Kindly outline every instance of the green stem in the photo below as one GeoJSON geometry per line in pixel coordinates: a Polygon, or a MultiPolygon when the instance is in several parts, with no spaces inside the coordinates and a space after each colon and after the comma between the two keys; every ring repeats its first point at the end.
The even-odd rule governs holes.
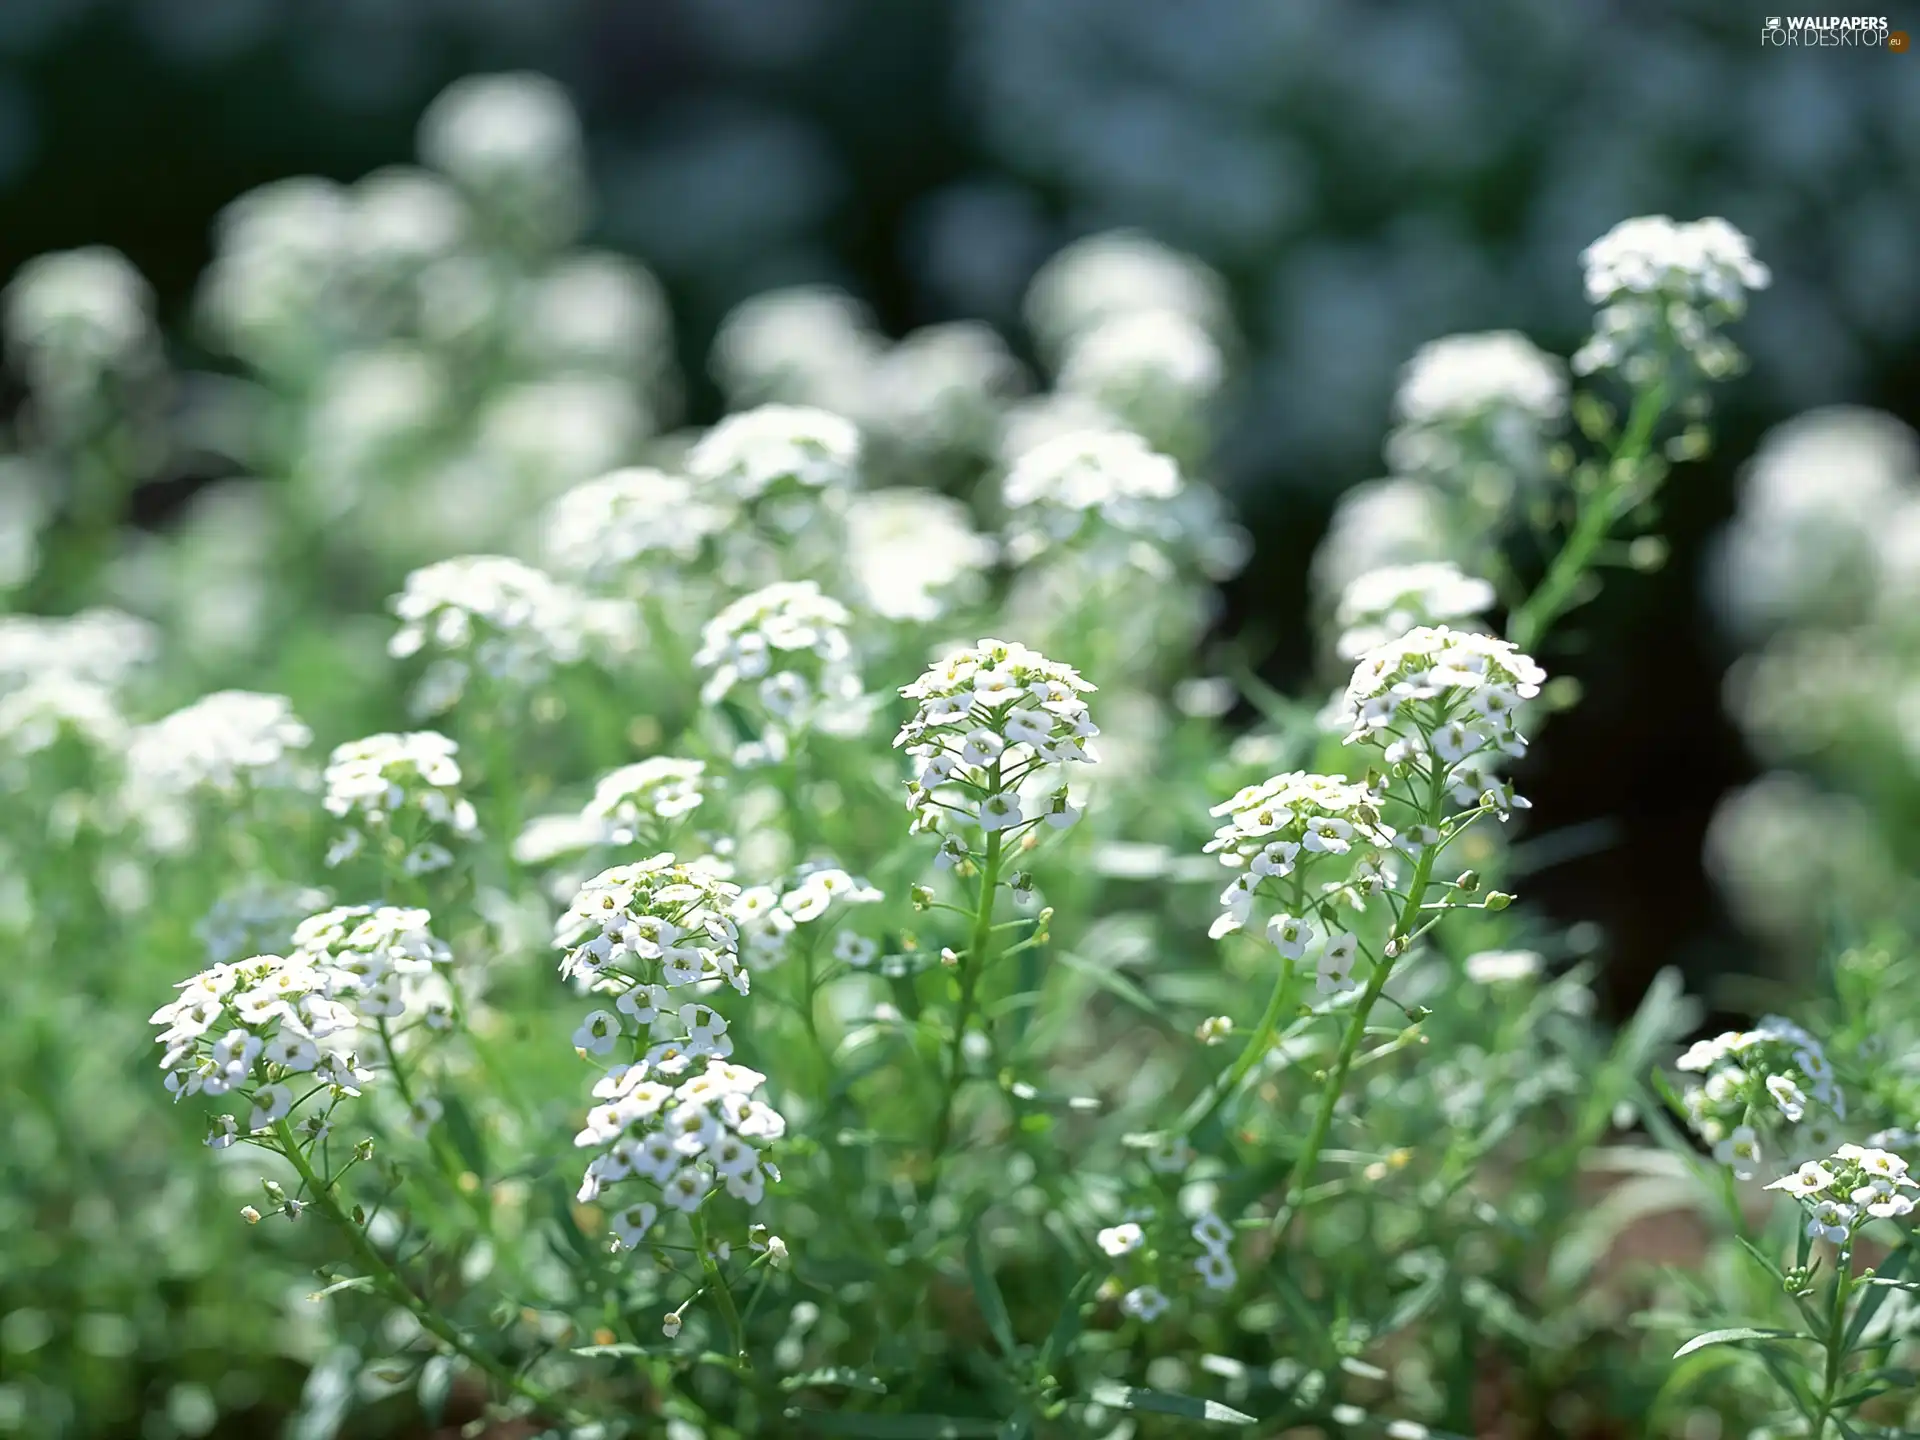
{"type": "Polygon", "coordinates": [[[1619,516],[1622,498],[1632,493],[1632,486],[1617,479],[1620,471],[1636,469],[1647,456],[1653,433],[1664,408],[1664,388],[1656,385],[1641,393],[1636,400],[1626,430],[1610,459],[1608,477],[1599,487],[1582,498],[1574,527],[1534,593],[1509,617],[1508,638],[1519,650],[1530,651],[1571,604],[1573,593],[1619,516]]]}
{"type": "Polygon", "coordinates": [[[710,1289],[716,1298],[732,1344],[735,1361],[742,1370],[751,1369],[743,1323],[720,1265],[710,1243],[702,1214],[696,1210],[692,1216],[692,1226],[702,1265],[710,1289]]]}
{"type": "Polygon", "coordinates": [[[1284,960],[1259,1024],[1240,1055],[1222,1079],[1206,1097],[1199,1112],[1181,1123],[1182,1132],[1189,1135],[1208,1123],[1245,1080],[1248,1075],[1270,1049],[1295,978],[1295,961],[1289,958],[1284,960]]]}
{"type": "Polygon", "coordinates": [[[578,1421],[582,1415],[493,1355],[482,1350],[420,1297],[368,1239],[364,1229],[342,1210],[333,1190],[319,1182],[288,1123],[281,1119],[274,1128],[283,1154],[290,1160],[312,1202],[346,1240],[352,1252],[381,1290],[411,1313],[427,1331],[499,1382],[505,1389],[518,1394],[549,1413],[578,1421]]]}
{"type": "MultiPolygon", "coordinates": [[[[1354,1008],[1328,1076],[1320,1104],[1289,1179],[1284,1203],[1274,1217],[1271,1228],[1276,1235],[1290,1220],[1313,1176],[1356,1053],[1364,1037],[1369,1014],[1381,994],[1423,902],[1442,843],[1424,846],[1387,944],[1354,1008]]],[[[1425,823],[1437,827],[1446,794],[1446,770],[1436,762],[1432,766],[1431,789],[1425,823]]]]}
{"type": "Polygon", "coordinates": [[[948,1050],[945,1087],[930,1142],[929,1195],[937,1185],[941,1166],[950,1143],[955,1104],[964,1074],[964,1040],[975,1007],[979,980],[993,939],[993,916],[1002,857],[1002,833],[996,830],[988,833],[974,927],[961,968],[960,997],[948,1050]]]}
{"type": "Polygon", "coordinates": [[[1851,1247],[1850,1243],[1837,1253],[1833,1299],[1826,1342],[1826,1354],[1820,1403],[1811,1431],[1812,1440],[1823,1440],[1844,1374],[1846,1305],[1852,1283],[1851,1247]]]}

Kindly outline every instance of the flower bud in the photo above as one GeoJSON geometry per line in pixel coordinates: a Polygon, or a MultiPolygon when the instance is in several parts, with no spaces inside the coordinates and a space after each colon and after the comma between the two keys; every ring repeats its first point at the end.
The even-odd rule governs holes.
{"type": "Polygon", "coordinates": [[[1481,880],[1477,872],[1470,869],[1461,873],[1455,882],[1456,889],[1469,894],[1477,891],[1481,880]]]}
{"type": "Polygon", "coordinates": [[[261,1216],[261,1212],[251,1204],[241,1207],[240,1214],[244,1221],[250,1225],[259,1223],[261,1216]]]}
{"type": "Polygon", "coordinates": [[[1512,904],[1515,897],[1504,892],[1494,891],[1488,893],[1483,903],[1485,909],[1491,911],[1500,911],[1506,909],[1512,904]]]}
{"type": "Polygon", "coordinates": [[[934,894],[930,887],[920,884],[914,884],[910,890],[910,898],[913,908],[919,911],[923,911],[931,907],[934,902],[934,894]]]}
{"type": "Polygon", "coordinates": [[[662,1326],[662,1332],[665,1337],[670,1339],[678,1336],[682,1328],[682,1317],[678,1311],[668,1313],[663,1317],[662,1326]]]}

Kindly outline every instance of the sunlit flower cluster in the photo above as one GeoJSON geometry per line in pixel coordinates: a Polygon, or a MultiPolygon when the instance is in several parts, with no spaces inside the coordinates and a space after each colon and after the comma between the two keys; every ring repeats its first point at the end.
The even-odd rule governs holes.
{"type": "Polygon", "coordinates": [[[604,824],[606,840],[614,844],[634,844],[699,808],[704,799],[703,785],[706,767],[703,761],[666,756],[655,756],[611,771],[596,783],[594,794],[581,812],[584,819],[604,824]]]}
{"type": "MultiPolygon", "coordinates": [[[[835,865],[811,861],[777,884],[746,887],[734,901],[731,913],[737,925],[742,953],[756,968],[770,968],[786,958],[791,941],[800,928],[827,919],[840,920],[845,912],[834,907],[869,905],[883,900],[883,892],[835,865]]],[[[841,927],[835,934],[832,957],[858,970],[871,966],[880,955],[877,941],[841,927]]]]}
{"type": "Polygon", "coordinates": [[[118,687],[155,658],[159,649],[159,632],[150,622],[111,608],[90,608],[70,616],[0,615],[0,690],[10,689],[37,678],[56,674],[102,686],[118,687]]]}
{"type": "Polygon", "coordinates": [[[241,691],[219,691],[138,730],[131,740],[128,761],[134,784],[175,798],[201,792],[232,799],[248,788],[305,788],[315,777],[301,754],[312,741],[311,730],[295,715],[290,701],[284,696],[241,691]]]}
{"type": "Polygon", "coordinates": [[[324,1138],[333,1103],[356,1094],[373,1075],[344,1042],[351,1032],[405,1016],[425,977],[449,958],[446,946],[430,934],[426,911],[351,907],[315,915],[297,927],[290,953],[216,964],[178,985],[179,997],[154,1013],[166,1086],[175,1097],[241,1095],[252,1104],[244,1125],[231,1113],[215,1118],[207,1144],[222,1149],[241,1135],[261,1133],[290,1118],[298,1105],[319,1099],[295,1130],[307,1142],[324,1138]]]}
{"type": "Polygon", "coordinates": [[[1370,570],[1352,580],[1341,595],[1334,619],[1337,629],[1336,652],[1342,660],[1352,661],[1416,628],[1479,619],[1495,604],[1495,592],[1490,583],[1467,574],[1449,561],[1432,561],[1370,570]]]}
{"type": "Polygon", "coordinates": [[[1680,1070],[1704,1075],[1704,1081],[1683,1093],[1682,1103],[1693,1129],[1714,1149],[1715,1158],[1749,1179],[1762,1159],[1761,1130],[1846,1118],[1846,1105],[1832,1066],[1818,1040],[1801,1026],[1776,1016],[1764,1016],[1752,1030],[1726,1033],[1694,1044],[1676,1063],[1680,1070]]]}
{"type": "Polygon", "coordinates": [[[563,978],[586,982],[595,991],[619,995],[624,1005],[635,1005],[636,987],[659,984],[679,988],[723,979],[744,996],[751,983],[738,955],[738,931],[729,913],[740,890],[707,870],[677,863],[672,854],[661,854],[645,861],[608,868],[583,885],[556,927],[555,945],[565,952],[560,968],[563,978]]]}
{"type": "Polygon", "coordinates": [[[690,480],[654,469],[629,467],[577,485],[561,496],[548,510],[544,539],[545,556],[557,571],[588,585],[645,591],[660,588],[698,560],[710,540],[727,525],[728,507],[702,499],[690,480]]]}
{"type": "Polygon", "coordinates": [[[1520,704],[1539,695],[1546,672],[1508,641],[1479,634],[1455,631],[1443,626],[1417,628],[1363,656],[1340,703],[1338,722],[1348,727],[1347,743],[1364,740],[1382,746],[1389,764],[1431,759],[1430,765],[1444,766],[1456,803],[1467,806],[1492,791],[1502,812],[1525,803],[1491,778],[1490,768],[1498,759],[1523,756],[1527,745],[1516,724],[1520,704]]]}
{"type": "Polygon", "coordinates": [[[1386,459],[1396,474],[1422,478],[1496,512],[1508,502],[1516,485],[1538,485],[1546,479],[1546,445],[1566,415],[1568,400],[1564,366],[1515,331],[1447,336],[1423,346],[1405,368],[1395,400],[1395,427],[1387,440],[1386,459]]]}
{"type": "Polygon", "coordinates": [[[1750,239],[1719,217],[1678,224],[1666,216],[1644,216],[1622,222],[1583,251],[1588,299],[1600,307],[1594,334],[1572,361],[1577,374],[1619,366],[1630,382],[1641,383],[1663,372],[1673,351],[1683,354],[1710,379],[1731,373],[1740,363],[1740,352],[1718,332],[1718,326],[1743,314],[1748,292],[1765,288],[1772,280],[1768,268],[1753,257],[1750,239]]]}
{"type": "Polygon", "coordinates": [[[847,632],[853,617],[842,603],[824,594],[815,582],[775,582],[731,603],[707,624],[693,663],[706,674],[701,697],[709,705],[738,696],[745,687],[769,726],[763,740],[773,744],[775,760],[784,754],[784,737],[812,727],[836,734],[858,729],[865,721],[862,689],[847,632]]]}
{"type": "Polygon", "coordinates": [[[381,733],[344,743],[333,751],[323,776],[325,810],[348,826],[329,854],[329,864],[338,864],[358,853],[367,840],[377,837],[398,840],[405,851],[401,862],[406,873],[427,873],[452,864],[452,854],[432,836],[468,838],[477,832],[477,815],[471,802],[458,793],[462,780],[457,743],[437,732],[381,733]]]}
{"type": "Polygon", "coordinates": [[[1054,546],[1107,537],[1169,540],[1179,538],[1172,503],[1184,487],[1176,462],[1152,449],[1137,434],[1118,429],[1081,431],[1043,442],[1020,456],[1006,475],[1001,494],[1010,515],[1009,552],[1016,561],[1026,561],[1054,546]]]}
{"type": "Polygon", "coordinates": [[[736,414],[720,422],[687,454],[686,471],[697,484],[744,507],[766,506],[776,528],[790,530],[805,522],[809,504],[817,504],[824,494],[848,491],[857,483],[862,444],[858,428],[841,416],[816,408],[771,404],[736,414]]]}
{"type": "Polygon", "coordinates": [[[1241,871],[1220,895],[1221,911],[1208,931],[1213,939],[1245,929],[1255,917],[1257,901],[1272,909],[1264,933],[1285,959],[1300,959],[1312,950],[1320,989],[1324,994],[1350,988],[1359,945],[1354,935],[1333,925],[1321,898],[1361,905],[1384,884],[1383,855],[1395,844],[1396,832],[1381,820],[1382,795],[1364,784],[1306,772],[1289,772],[1245,788],[1210,812],[1226,819],[1204,849],[1219,856],[1222,864],[1241,871]]]}
{"type": "Polygon", "coordinates": [[[1806,1234],[1841,1246],[1850,1242],[1856,1230],[1871,1219],[1902,1219],[1913,1214],[1917,1205],[1911,1193],[1920,1188],[1909,1175],[1907,1161],[1891,1151],[1843,1143],[1828,1159],[1804,1162],[1797,1170],[1770,1183],[1766,1189],[1783,1191],[1800,1202],[1807,1213],[1806,1234]]]}
{"type": "Polygon", "coordinates": [[[1080,814],[1056,768],[1098,759],[1088,741],[1099,733],[1081,696],[1096,689],[1073,669],[1018,644],[984,638],[976,646],[954,652],[901,690],[902,696],[916,702],[916,711],[894,738],[918,767],[907,785],[907,805],[916,815],[915,828],[944,832],[940,860],[945,867],[968,859],[969,843],[957,827],[973,826],[1014,837],[1041,821],[1058,828],[1072,824],[1080,814]]]}
{"type": "Polygon", "coordinates": [[[967,506],[951,497],[921,489],[896,488],[862,493],[854,497],[847,512],[846,570],[859,588],[862,608],[889,620],[926,622],[937,618],[959,600],[973,598],[980,589],[981,574],[997,557],[994,541],[974,529],[967,506]]]}
{"type": "Polygon", "coordinates": [[[419,708],[428,715],[447,710],[462,696],[475,669],[492,680],[520,689],[541,682],[554,666],[580,659],[591,634],[608,629],[596,603],[586,601],[533,566],[502,556],[467,556],[431,564],[410,574],[392,606],[401,623],[389,644],[389,653],[399,659],[427,652],[437,657],[415,698],[419,708]]]}

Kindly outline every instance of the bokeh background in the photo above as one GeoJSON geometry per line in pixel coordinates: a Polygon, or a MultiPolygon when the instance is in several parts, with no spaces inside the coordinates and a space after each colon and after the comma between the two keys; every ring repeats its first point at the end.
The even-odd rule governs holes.
{"type": "MultiPolygon", "coordinates": [[[[194,356],[187,307],[219,207],[254,185],[304,172],[346,180],[409,157],[420,110],[447,81],[475,70],[538,69],[564,82],[583,110],[599,199],[592,239],[638,256],[667,282],[694,419],[717,413],[702,364],[716,323],[737,301],[777,284],[828,280],[863,298],[890,333],[961,316],[1010,325],[1033,270],[1065,241],[1102,228],[1133,225],[1206,259],[1230,281],[1242,340],[1215,466],[1258,542],[1221,623],[1259,636],[1267,678],[1290,687],[1311,667],[1307,563],[1341,491],[1376,474],[1397,370],[1419,343],[1453,330],[1515,327],[1568,354],[1591,317],[1579,289],[1578,250],[1625,215],[1724,215],[1750,234],[1776,280],[1738,331],[1753,371],[1723,393],[1718,452],[1674,476],[1662,526],[1675,548],[1664,572],[1611,585],[1580,625],[1582,648],[1546,657],[1585,681],[1587,702],[1551,727],[1528,777],[1539,825],[1569,842],[1528,891],[1564,921],[1596,921],[1608,939],[1611,1007],[1628,1006],[1657,967],[1678,962],[1696,982],[1757,966],[1754,941],[1725,910],[1700,859],[1713,808],[1757,768],[1722,709],[1722,681],[1735,650],[1702,594],[1703,547],[1734,507],[1738,466],[1768,427],[1812,406],[1847,400],[1920,420],[1920,62],[1879,52],[1783,51],[1759,44],[1760,12],[1714,0],[1493,0],[1472,6],[1351,0],[230,0],[6,0],[0,7],[0,274],[50,248],[117,246],[152,280],[169,337],[194,356]]],[[[140,491],[131,523],[162,527],[205,476],[188,469],[140,491]]]]}

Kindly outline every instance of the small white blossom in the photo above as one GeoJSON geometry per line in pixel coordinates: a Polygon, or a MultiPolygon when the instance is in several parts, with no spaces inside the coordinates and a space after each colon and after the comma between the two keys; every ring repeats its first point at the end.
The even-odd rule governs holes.
{"type": "Polygon", "coordinates": [[[1111,1257],[1117,1258],[1139,1249],[1145,1242],[1145,1235],[1141,1225],[1129,1222],[1100,1230],[1095,1240],[1102,1252],[1111,1257]]]}

